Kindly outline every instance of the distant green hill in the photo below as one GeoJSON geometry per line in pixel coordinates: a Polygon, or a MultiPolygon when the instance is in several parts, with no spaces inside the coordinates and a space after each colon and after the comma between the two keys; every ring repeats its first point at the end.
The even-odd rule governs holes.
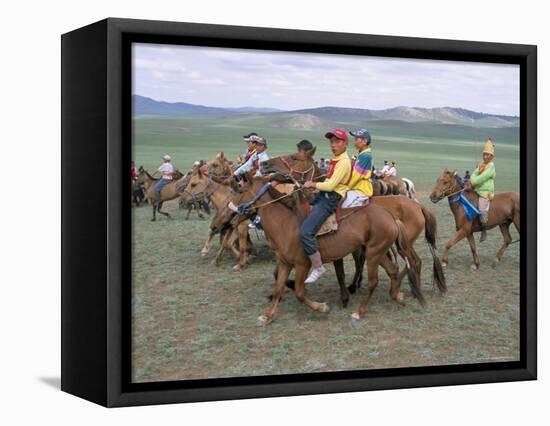
{"type": "Polygon", "coordinates": [[[310,129],[321,129],[335,123],[339,123],[343,125],[359,125],[375,121],[400,121],[412,123],[446,124],[485,128],[519,127],[519,118],[514,116],[496,115],[472,111],[461,108],[446,107],[438,108],[398,107],[382,110],[378,110],[329,106],[316,108],[291,111],[282,111],[272,108],[243,107],[239,108],[223,108],[191,104],[182,102],[173,103],[158,101],[138,95],[133,95],[133,108],[134,116],[231,116],[238,121],[255,120],[257,115],[262,115],[264,122],[275,127],[280,127],[310,129]]]}

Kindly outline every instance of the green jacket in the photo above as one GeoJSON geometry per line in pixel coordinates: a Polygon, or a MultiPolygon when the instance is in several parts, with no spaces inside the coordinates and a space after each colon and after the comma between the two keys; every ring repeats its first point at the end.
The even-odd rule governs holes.
{"type": "Polygon", "coordinates": [[[484,198],[488,198],[493,199],[495,190],[494,182],[496,175],[496,171],[494,163],[492,161],[487,164],[483,172],[480,174],[479,167],[474,171],[470,179],[470,181],[473,187],[475,192],[480,196],[484,198]]]}

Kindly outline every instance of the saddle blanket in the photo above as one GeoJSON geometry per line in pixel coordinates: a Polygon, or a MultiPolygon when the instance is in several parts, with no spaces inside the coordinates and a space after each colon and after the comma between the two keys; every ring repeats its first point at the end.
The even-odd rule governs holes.
{"type": "Polygon", "coordinates": [[[337,231],[340,218],[340,212],[341,208],[345,208],[360,207],[366,205],[369,201],[369,197],[358,191],[352,191],[347,191],[346,197],[336,212],[327,218],[319,230],[316,234],[316,236],[321,236],[333,232],[337,231]]]}

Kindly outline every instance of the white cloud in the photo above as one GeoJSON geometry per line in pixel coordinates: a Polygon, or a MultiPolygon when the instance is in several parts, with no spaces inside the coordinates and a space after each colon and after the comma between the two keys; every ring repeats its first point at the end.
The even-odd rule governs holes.
{"type": "Polygon", "coordinates": [[[238,49],[136,44],[134,48],[134,93],[166,101],[181,101],[206,105],[233,107],[251,104],[248,99],[254,99],[254,106],[293,109],[331,105],[379,109],[403,105],[424,107],[457,106],[479,111],[503,114],[519,114],[519,67],[511,65],[369,57],[342,55],[260,51],[238,49]]]}

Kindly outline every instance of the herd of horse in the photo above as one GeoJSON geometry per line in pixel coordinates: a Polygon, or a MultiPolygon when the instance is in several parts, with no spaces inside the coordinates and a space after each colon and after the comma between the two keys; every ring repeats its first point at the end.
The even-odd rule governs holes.
{"type": "MultiPolygon", "coordinates": [[[[227,250],[237,259],[235,270],[243,269],[256,251],[249,234],[250,218],[259,214],[266,239],[276,259],[275,284],[268,306],[259,318],[260,323],[265,324],[273,320],[285,286],[292,288],[298,300],[315,311],[328,312],[328,305],[306,298],[305,279],[312,264],[303,250],[299,235],[300,225],[308,214],[311,190],[302,186],[306,180],[322,181],[324,177],[314,160],[315,149],[273,158],[260,164],[263,178],[247,174],[239,180],[233,179],[233,165],[221,151],[213,160],[199,162],[185,174],[177,172],[172,182],[162,189],[160,203],[155,203],[154,188],[157,180],[141,167],[133,194],[134,202],[139,188],[153,206],[153,222],[157,213],[170,217],[169,213],[162,211],[163,202],[179,198],[180,204],[188,209],[187,218],[193,208],[199,213],[211,204],[215,211],[206,240],[201,250],[201,256],[208,256],[215,236],[219,235],[220,247],[213,262],[218,266],[227,250]],[[294,269],[294,280],[288,279],[294,269]]],[[[446,244],[442,259],[436,254],[437,222],[434,214],[414,198],[414,185],[410,180],[396,177],[388,181],[373,179],[374,196],[364,206],[338,210],[338,226],[335,231],[318,237],[320,252],[324,263],[333,262],[340,291],[342,306],[347,307],[351,295],[361,286],[365,261],[367,265],[367,292],[351,317],[358,320],[363,316],[370,298],[378,283],[379,265],[390,279],[390,297],[399,305],[405,304],[400,282],[407,276],[412,296],[422,305],[426,303],[421,287],[421,275],[422,261],[416,252],[415,245],[422,232],[430,249],[434,285],[442,294],[447,291],[444,268],[448,263],[449,249],[463,238],[468,238],[473,258],[472,270],[480,267],[473,233],[481,231],[479,217],[469,221],[460,203],[449,203],[455,219],[456,233],[446,244]],[[355,273],[350,287],[345,285],[343,260],[349,253],[354,257],[355,273]],[[404,261],[404,266],[399,270],[398,256],[404,261]]],[[[499,227],[505,241],[494,259],[498,262],[512,241],[509,230],[511,223],[520,232],[520,211],[519,192],[498,193],[490,205],[488,228],[499,227]]],[[[445,198],[450,200],[458,194],[463,194],[476,206],[478,197],[473,191],[464,191],[456,172],[445,169],[437,180],[429,199],[435,203],[445,198]]]]}

